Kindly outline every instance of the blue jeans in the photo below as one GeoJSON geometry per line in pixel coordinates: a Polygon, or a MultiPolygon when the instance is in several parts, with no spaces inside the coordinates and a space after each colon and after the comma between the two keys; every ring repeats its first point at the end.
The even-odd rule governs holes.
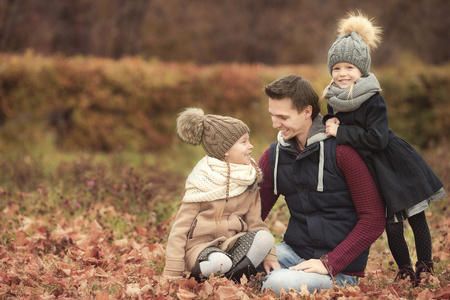
{"type": "MultiPolygon", "coordinates": [[[[303,284],[305,284],[310,292],[314,292],[315,288],[319,291],[323,289],[330,289],[333,285],[333,281],[330,275],[324,275],[316,273],[305,273],[304,271],[290,270],[288,268],[296,265],[305,260],[297,255],[291,247],[283,242],[275,245],[279,263],[281,264],[281,269],[271,271],[266,277],[262,287],[262,292],[269,288],[276,292],[280,296],[280,287],[288,292],[290,288],[300,291],[303,284]]],[[[359,278],[355,276],[339,273],[334,277],[338,286],[355,285],[359,284],[359,278]]]]}

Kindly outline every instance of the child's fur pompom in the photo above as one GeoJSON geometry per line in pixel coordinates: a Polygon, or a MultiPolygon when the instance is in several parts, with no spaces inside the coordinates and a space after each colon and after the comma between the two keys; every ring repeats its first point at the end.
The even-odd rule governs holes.
{"type": "Polygon", "coordinates": [[[180,139],[185,142],[194,145],[199,145],[202,140],[203,131],[204,127],[204,111],[199,108],[192,107],[186,109],[181,113],[179,115],[177,119],[177,134],[180,139]]]}
{"type": "Polygon", "coordinates": [[[338,37],[346,34],[350,34],[353,32],[357,33],[364,41],[367,45],[370,51],[377,47],[381,40],[381,35],[382,31],[381,27],[375,26],[372,23],[373,19],[369,19],[363,14],[359,11],[348,13],[346,17],[340,20],[338,24],[338,37]]]}

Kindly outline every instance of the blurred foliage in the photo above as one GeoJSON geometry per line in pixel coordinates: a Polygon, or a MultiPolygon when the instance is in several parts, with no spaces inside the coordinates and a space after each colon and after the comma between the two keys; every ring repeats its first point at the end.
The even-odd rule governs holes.
{"type": "Polygon", "coordinates": [[[378,49],[372,54],[374,65],[388,65],[396,62],[403,51],[411,51],[428,63],[438,64],[449,62],[449,54],[450,0],[399,0],[383,1],[382,5],[377,1],[343,0],[339,1],[327,0],[314,1],[298,0],[239,0],[217,1],[189,0],[188,4],[179,0],[95,0],[73,0],[69,1],[53,0],[0,0],[0,52],[19,54],[31,49],[46,55],[62,54],[67,56],[86,55],[117,59],[127,56],[137,56],[169,62],[194,62],[199,64],[232,63],[296,64],[325,62],[329,48],[336,38],[336,22],[348,12],[358,9],[368,14],[383,30],[383,41],[378,49]]]}
{"type": "MultiPolygon", "coordinates": [[[[55,210],[61,209],[66,219],[72,218],[82,212],[93,211],[94,215],[99,203],[135,216],[137,222],[145,226],[146,222],[154,223],[164,221],[171,217],[179,202],[182,192],[184,177],[161,166],[164,159],[156,160],[146,156],[127,153],[118,153],[97,155],[86,153],[79,153],[75,155],[59,155],[57,149],[53,149],[46,153],[20,151],[2,155],[0,159],[0,211],[13,202],[17,203],[19,213],[26,215],[37,213],[41,215],[52,215],[55,210]]],[[[101,214],[97,212],[97,218],[101,218],[101,214]]]]}
{"type": "MultiPolygon", "coordinates": [[[[283,75],[295,73],[307,78],[320,95],[330,79],[326,66],[318,65],[299,65],[271,67],[258,64],[222,64],[203,66],[191,64],[148,62],[136,57],[123,58],[117,61],[108,59],[79,57],[67,58],[59,56],[43,57],[30,51],[23,55],[0,54],[0,151],[5,152],[12,147],[33,148],[50,138],[62,150],[76,151],[80,150],[108,152],[125,150],[138,151],[157,151],[172,146],[177,139],[174,130],[177,114],[187,106],[200,106],[207,113],[230,115],[243,120],[249,125],[253,135],[271,142],[276,134],[267,115],[267,101],[262,89],[264,85],[283,75]]],[[[409,142],[423,148],[443,141],[450,136],[450,120],[444,116],[450,114],[450,101],[448,97],[450,84],[450,65],[430,66],[410,58],[397,66],[373,71],[379,80],[389,109],[391,126],[395,132],[409,142]]]]}

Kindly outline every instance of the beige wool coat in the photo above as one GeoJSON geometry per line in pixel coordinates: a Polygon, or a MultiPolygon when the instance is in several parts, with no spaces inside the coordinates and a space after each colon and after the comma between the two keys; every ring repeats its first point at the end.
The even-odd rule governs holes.
{"type": "MultiPolygon", "coordinates": [[[[181,276],[184,270],[192,270],[201,251],[210,246],[215,246],[226,252],[232,247],[237,239],[248,232],[259,230],[264,230],[269,231],[267,224],[261,218],[261,203],[259,195],[259,191],[252,191],[248,190],[237,196],[230,198],[225,205],[220,225],[217,225],[214,218],[215,213],[225,201],[224,199],[206,202],[182,203],[177,215],[169,236],[166,251],[166,261],[163,276],[181,276]]],[[[278,261],[274,246],[264,260],[278,261]]]]}

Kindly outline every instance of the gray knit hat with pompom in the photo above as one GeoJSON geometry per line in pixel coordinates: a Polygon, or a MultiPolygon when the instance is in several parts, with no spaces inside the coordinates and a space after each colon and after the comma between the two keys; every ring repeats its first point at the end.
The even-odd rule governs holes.
{"type": "Polygon", "coordinates": [[[346,18],[341,19],[338,25],[338,37],[331,47],[328,53],[328,66],[330,74],[334,65],[341,62],[346,62],[355,65],[365,77],[369,74],[371,62],[371,58],[370,51],[376,48],[381,39],[381,28],[373,25],[371,20],[370,20],[360,12],[358,10],[357,12],[348,14],[346,18]]]}
{"type": "Polygon", "coordinates": [[[227,151],[246,133],[250,133],[249,127],[243,121],[227,116],[213,115],[211,114],[205,115],[203,109],[191,107],[184,110],[177,118],[177,134],[180,139],[185,142],[193,145],[197,145],[201,144],[204,150],[207,155],[219,159],[224,159],[227,151]]]}

